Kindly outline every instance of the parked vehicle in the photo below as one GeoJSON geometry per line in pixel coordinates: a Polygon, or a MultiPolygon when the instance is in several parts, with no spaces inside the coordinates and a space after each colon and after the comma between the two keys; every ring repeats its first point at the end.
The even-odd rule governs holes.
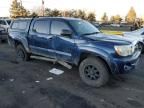
{"type": "Polygon", "coordinates": [[[10,26],[8,39],[11,46],[12,46],[16,49],[17,57],[20,60],[24,61],[29,60],[30,57],[34,55],[37,56],[52,59],[58,62],[62,62],[66,65],[74,65],[79,66],[79,73],[82,80],[88,85],[96,87],[100,87],[106,84],[109,80],[111,74],[120,74],[125,73],[135,68],[140,54],[139,46],[136,41],[129,40],[122,37],[113,36],[109,36],[102,33],[94,26],[88,22],[80,19],[72,18],[54,18],[45,17],[43,18],[21,19],[14,20],[10,26]]]}
{"type": "Polygon", "coordinates": [[[111,26],[116,27],[120,27],[122,25],[118,24],[111,24],[111,26]]]}
{"type": "Polygon", "coordinates": [[[6,41],[7,40],[7,36],[8,34],[4,28],[0,27],[0,44],[2,41],[6,41]]]}
{"type": "Polygon", "coordinates": [[[124,31],[123,36],[126,37],[133,39],[138,40],[142,50],[143,53],[144,51],[144,28],[142,28],[137,30],[129,32],[125,32],[124,31]]]}
{"type": "Polygon", "coordinates": [[[0,19],[0,27],[3,27],[7,32],[8,30],[8,29],[11,23],[11,20],[9,19],[0,19]]]}
{"type": "Polygon", "coordinates": [[[100,26],[100,24],[95,22],[90,23],[92,24],[97,28],[101,27],[100,26]]]}

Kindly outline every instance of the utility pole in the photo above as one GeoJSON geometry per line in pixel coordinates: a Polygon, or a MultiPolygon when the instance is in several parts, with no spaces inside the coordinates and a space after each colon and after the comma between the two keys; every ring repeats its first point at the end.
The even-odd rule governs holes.
{"type": "Polygon", "coordinates": [[[22,0],[20,0],[20,6],[22,11],[22,15],[23,17],[23,12],[22,8],[23,4],[22,6],[22,0]]]}
{"type": "Polygon", "coordinates": [[[41,11],[43,17],[44,15],[45,8],[44,5],[44,0],[42,0],[42,4],[41,11]]]}

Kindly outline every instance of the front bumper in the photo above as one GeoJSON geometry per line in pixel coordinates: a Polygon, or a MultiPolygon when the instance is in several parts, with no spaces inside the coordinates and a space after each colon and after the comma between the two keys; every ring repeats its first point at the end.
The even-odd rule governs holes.
{"type": "Polygon", "coordinates": [[[139,57],[141,53],[141,51],[139,51],[135,52],[131,57],[118,58],[115,58],[111,61],[113,61],[112,65],[112,69],[114,74],[120,74],[127,73],[134,69],[135,69],[136,66],[139,60],[139,57]]]}

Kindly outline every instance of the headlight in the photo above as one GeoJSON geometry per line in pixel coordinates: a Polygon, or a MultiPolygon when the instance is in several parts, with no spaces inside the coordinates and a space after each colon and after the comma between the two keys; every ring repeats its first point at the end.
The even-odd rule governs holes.
{"type": "Polygon", "coordinates": [[[135,49],[133,45],[125,45],[121,46],[114,46],[116,53],[121,56],[128,56],[133,54],[135,49]]]}

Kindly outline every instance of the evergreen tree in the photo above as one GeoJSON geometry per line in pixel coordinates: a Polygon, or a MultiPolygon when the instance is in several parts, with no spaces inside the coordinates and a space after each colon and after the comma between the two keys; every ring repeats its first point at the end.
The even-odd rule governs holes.
{"type": "Polygon", "coordinates": [[[127,15],[125,20],[129,23],[134,23],[136,19],[136,13],[134,8],[132,7],[131,7],[127,15]]]}
{"type": "Polygon", "coordinates": [[[86,19],[86,15],[85,11],[81,10],[77,10],[77,17],[82,19],[86,19]]]}
{"type": "Polygon", "coordinates": [[[55,9],[51,11],[51,15],[49,16],[54,17],[58,17],[62,16],[62,14],[59,10],[55,9]]]}
{"type": "Polygon", "coordinates": [[[111,16],[110,21],[111,23],[115,23],[118,24],[122,21],[122,17],[121,19],[120,15],[115,15],[117,16],[111,16]]]}
{"type": "Polygon", "coordinates": [[[52,16],[52,10],[48,8],[46,8],[45,11],[45,16],[50,16],[48,17],[52,16]]]}
{"type": "Polygon", "coordinates": [[[95,13],[90,12],[89,14],[88,12],[87,20],[91,22],[95,22],[96,21],[96,17],[95,13]]]}
{"type": "Polygon", "coordinates": [[[13,0],[12,3],[10,10],[10,17],[13,18],[22,17],[26,17],[28,15],[28,11],[20,4],[21,3],[16,0],[13,0]]]}
{"type": "Polygon", "coordinates": [[[108,21],[108,17],[106,13],[104,13],[104,14],[101,18],[101,19],[103,23],[107,23],[108,21]]]}
{"type": "Polygon", "coordinates": [[[110,22],[113,23],[115,22],[115,16],[111,16],[110,18],[110,22]]]}
{"type": "Polygon", "coordinates": [[[77,14],[77,10],[72,9],[72,10],[69,11],[69,16],[72,17],[78,17],[77,14]]]}

